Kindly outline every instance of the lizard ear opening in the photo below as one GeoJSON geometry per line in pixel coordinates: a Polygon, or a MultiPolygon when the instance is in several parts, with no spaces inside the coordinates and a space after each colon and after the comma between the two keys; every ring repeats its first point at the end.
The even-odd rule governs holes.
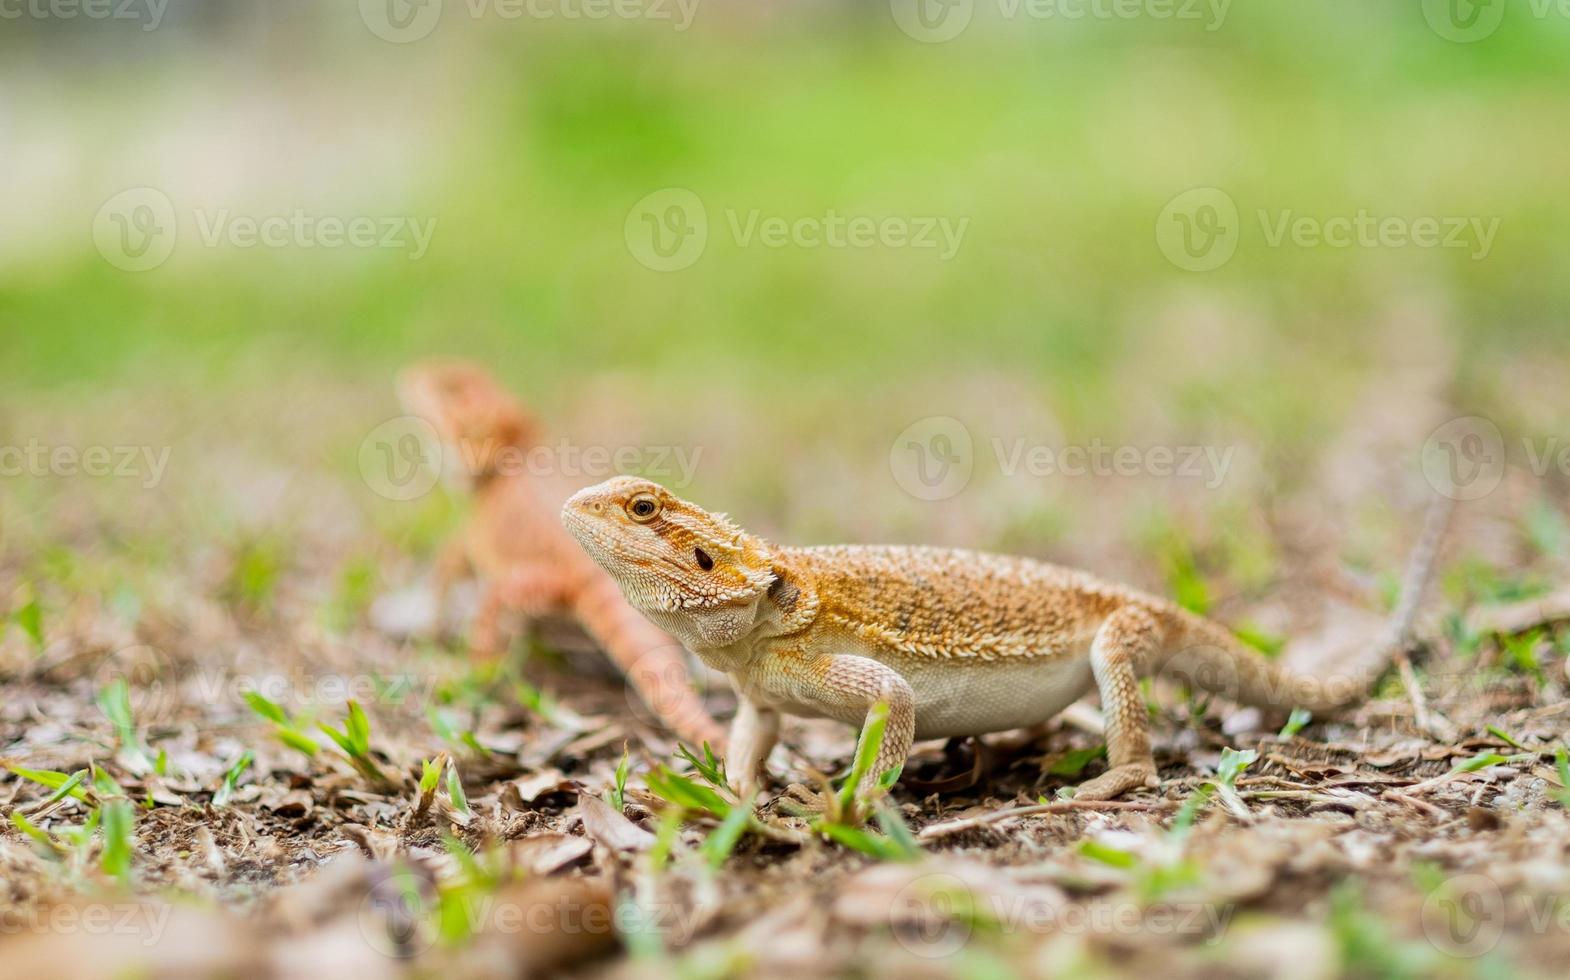
{"type": "Polygon", "coordinates": [[[694,556],[699,567],[705,572],[712,571],[715,564],[713,559],[703,548],[699,547],[695,549],[694,556]]]}

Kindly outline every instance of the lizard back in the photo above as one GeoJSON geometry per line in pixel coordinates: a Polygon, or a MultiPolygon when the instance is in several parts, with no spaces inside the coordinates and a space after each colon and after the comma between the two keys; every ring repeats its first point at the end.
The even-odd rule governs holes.
{"type": "Polygon", "coordinates": [[[863,641],[908,656],[927,659],[971,658],[989,660],[1053,657],[1084,647],[1109,612],[1132,599],[1147,598],[1084,573],[1032,559],[959,549],[901,546],[823,546],[781,549],[788,561],[818,583],[820,627],[843,630],[863,641]]]}

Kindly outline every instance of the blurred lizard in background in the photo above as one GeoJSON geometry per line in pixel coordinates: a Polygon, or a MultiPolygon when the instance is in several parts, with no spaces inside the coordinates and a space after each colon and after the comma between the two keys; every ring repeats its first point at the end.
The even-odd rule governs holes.
{"type": "Polygon", "coordinates": [[[743,796],[752,793],[779,731],[780,714],[830,718],[863,727],[876,705],[887,705],[886,727],[874,764],[856,789],[865,795],[879,790],[881,774],[902,768],[913,740],[979,734],[1040,725],[1094,688],[1106,717],[1108,770],[1077,787],[1076,800],[1105,800],[1139,788],[1159,786],[1140,678],[1165,671],[1195,688],[1258,707],[1329,713],[1361,700],[1405,639],[1445,521],[1432,518],[1419,545],[1393,635],[1374,651],[1380,659],[1355,673],[1321,679],[1290,672],[1242,643],[1225,627],[1152,595],[1041,561],[955,549],[903,546],[783,547],[764,540],[644,479],[617,476],[568,499],[561,518],[589,555],[612,575],[633,604],[712,667],[730,673],[741,699],[725,764],[743,796]]]}
{"type": "Polygon", "coordinates": [[[427,420],[440,438],[443,477],[468,491],[473,502],[468,522],[441,549],[434,573],[438,606],[443,606],[454,584],[472,571],[481,579],[482,593],[470,636],[470,649],[484,657],[497,657],[504,649],[503,616],[510,611],[533,617],[553,612],[568,612],[617,665],[643,701],[672,733],[695,745],[724,743],[723,729],[708,714],[692,686],[681,646],[628,605],[613,580],[593,563],[562,529],[557,512],[570,487],[556,492],[526,466],[528,450],[541,444],[542,430],[535,418],[480,365],[462,361],[428,361],[409,366],[398,376],[399,397],[409,412],[427,420]]]}

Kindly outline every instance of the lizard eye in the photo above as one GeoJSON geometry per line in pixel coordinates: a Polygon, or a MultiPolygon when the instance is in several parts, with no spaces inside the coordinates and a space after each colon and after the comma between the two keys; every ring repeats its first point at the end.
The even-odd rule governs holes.
{"type": "Polygon", "coordinates": [[[652,495],[640,494],[629,501],[626,507],[627,513],[636,521],[643,523],[652,520],[660,510],[658,502],[652,495]]]}
{"type": "Polygon", "coordinates": [[[705,550],[700,547],[695,549],[694,556],[699,567],[706,572],[711,571],[714,567],[714,560],[705,550]]]}

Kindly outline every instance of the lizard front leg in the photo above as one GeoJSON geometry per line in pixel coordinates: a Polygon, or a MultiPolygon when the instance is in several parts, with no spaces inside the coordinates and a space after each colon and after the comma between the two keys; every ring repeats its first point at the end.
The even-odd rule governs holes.
{"type": "Polygon", "coordinates": [[[1090,659],[1105,715],[1109,771],[1078,786],[1074,799],[1107,800],[1136,788],[1160,786],[1150,745],[1147,711],[1137,679],[1161,643],[1161,631],[1154,617],[1140,608],[1129,606],[1114,613],[1103,622],[1092,643],[1090,659]]]}
{"type": "Polygon", "coordinates": [[[859,757],[869,736],[866,722],[873,708],[880,703],[887,704],[888,712],[881,742],[871,768],[862,778],[855,791],[864,799],[875,792],[884,773],[903,767],[912,744],[915,728],[914,693],[908,681],[891,667],[870,658],[851,655],[804,656],[799,654],[774,654],[774,659],[788,683],[795,699],[818,707],[825,715],[862,725],[855,755],[859,757]]]}
{"type": "Polygon", "coordinates": [[[780,727],[780,714],[777,710],[755,703],[742,692],[738,710],[732,724],[726,756],[726,772],[739,796],[744,799],[756,791],[760,782],[765,762],[777,741],[780,727]]]}

